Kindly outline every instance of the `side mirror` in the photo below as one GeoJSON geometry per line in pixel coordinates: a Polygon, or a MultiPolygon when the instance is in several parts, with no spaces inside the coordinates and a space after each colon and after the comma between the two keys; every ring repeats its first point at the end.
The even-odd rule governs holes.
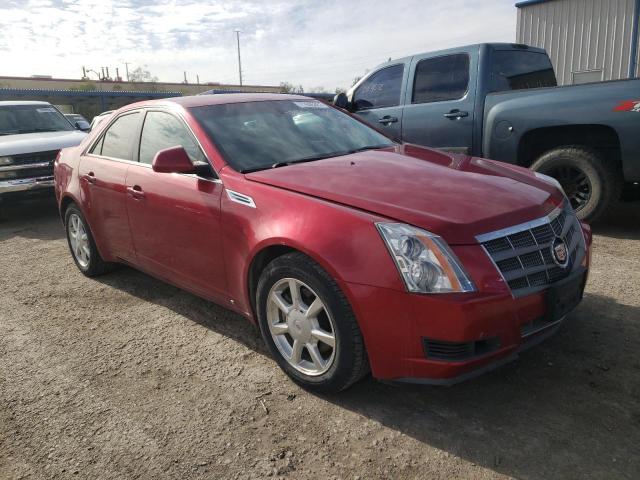
{"type": "Polygon", "coordinates": [[[152,166],[153,171],[160,173],[195,173],[196,169],[184,148],[180,146],[177,146],[158,151],[153,159],[152,166]]]}
{"type": "Polygon", "coordinates": [[[349,102],[348,98],[344,92],[342,92],[335,95],[333,102],[336,107],[343,109],[349,110],[350,106],[350,102],[349,102]]]}
{"type": "Polygon", "coordinates": [[[89,123],[85,121],[81,120],[77,121],[76,121],[74,125],[76,129],[84,131],[89,131],[90,129],[91,128],[89,123]]]}

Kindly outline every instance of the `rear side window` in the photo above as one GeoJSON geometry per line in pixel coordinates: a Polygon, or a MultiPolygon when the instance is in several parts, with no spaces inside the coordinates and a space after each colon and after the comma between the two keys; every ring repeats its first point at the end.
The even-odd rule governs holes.
{"type": "Polygon", "coordinates": [[[400,104],[400,97],[404,65],[400,64],[385,68],[373,74],[361,84],[355,92],[353,102],[356,110],[396,106],[400,104]]]}
{"type": "Polygon", "coordinates": [[[457,54],[425,59],[418,62],[415,74],[413,90],[412,103],[427,103],[460,99],[467,93],[469,78],[469,58],[467,54],[457,54]]]}
{"type": "Polygon", "coordinates": [[[94,147],[91,152],[92,153],[113,158],[127,160],[132,160],[132,144],[137,132],[138,121],[140,116],[139,112],[124,115],[115,120],[113,124],[109,126],[103,137],[94,147]]]}
{"type": "Polygon", "coordinates": [[[557,84],[553,67],[547,55],[542,53],[518,50],[493,52],[492,70],[490,84],[490,92],[496,92],[521,89],[548,87],[556,86],[557,84]]]}
{"type": "Polygon", "coordinates": [[[202,152],[191,134],[181,120],[168,113],[156,111],[150,111],[146,115],[141,136],[139,159],[141,163],[151,164],[157,152],[164,149],[179,146],[183,147],[193,162],[205,162],[206,160],[202,152]]]}

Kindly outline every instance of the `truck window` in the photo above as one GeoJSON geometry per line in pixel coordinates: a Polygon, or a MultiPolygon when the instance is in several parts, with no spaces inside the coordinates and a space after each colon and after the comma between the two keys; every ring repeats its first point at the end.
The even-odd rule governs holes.
{"type": "Polygon", "coordinates": [[[489,92],[496,92],[521,89],[549,87],[557,86],[556,80],[552,64],[545,53],[533,52],[518,50],[493,51],[492,62],[492,69],[489,92]]]}
{"type": "Polygon", "coordinates": [[[400,64],[384,68],[373,74],[358,87],[354,94],[353,103],[356,111],[366,109],[397,106],[400,102],[400,97],[404,65],[400,64]]]}
{"type": "Polygon", "coordinates": [[[469,77],[469,58],[467,54],[455,54],[441,57],[424,59],[418,62],[415,74],[412,99],[412,103],[427,103],[459,99],[463,97],[468,89],[469,77]]]}

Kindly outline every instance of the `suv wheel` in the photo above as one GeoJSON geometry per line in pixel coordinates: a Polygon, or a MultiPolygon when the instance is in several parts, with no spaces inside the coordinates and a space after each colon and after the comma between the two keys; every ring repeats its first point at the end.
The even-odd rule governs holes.
{"type": "Polygon", "coordinates": [[[351,308],[334,279],[315,262],[301,253],[291,253],[273,260],[264,270],[259,280],[257,291],[257,307],[260,329],[264,340],[280,367],[296,382],[302,386],[320,392],[335,392],[343,390],[364,376],[368,371],[368,363],[362,336],[351,308]]]}
{"type": "Polygon", "coordinates": [[[597,220],[619,200],[623,183],[621,174],[615,166],[605,161],[599,153],[589,148],[580,146],[567,146],[548,151],[532,164],[531,169],[555,178],[560,182],[572,206],[581,220],[592,222],[597,220]]]}

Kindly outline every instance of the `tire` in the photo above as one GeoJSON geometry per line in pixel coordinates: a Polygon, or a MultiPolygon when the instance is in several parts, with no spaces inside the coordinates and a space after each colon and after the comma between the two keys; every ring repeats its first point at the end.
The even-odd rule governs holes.
{"type": "Polygon", "coordinates": [[[262,272],[257,286],[256,303],[261,334],[273,357],[285,373],[294,381],[303,387],[321,393],[334,393],[344,390],[367,374],[370,369],[362,335],[353,312],[346,298],[333,278],[321,267],[306,255],[297,252],[284,255],[273,260],[262,272]],[[300,299],[297,307],[291,292],[292,281],[295,285],[300,299]],[[315,318],[311,313],[307,319],[302,312],[317,311],[315,318]],[[278,295],[283,303],[275,304],[274,295],[278,295]],[[290,309],[290,313],[286,315],[282,305],[290,309]],[[328,335],[333,334],[333,348],[328,335]],[[319,311],[318,298],[324,309],[319,311]],[[302,346],[296,351],[296,342],[302,346]]]}
{"type": "Polygon", "coordinates": [[[549,175],[557,179],[563,187],[579,219],[590,222],[594,222],[601,218],[620,199],[623,182],[621,173],[617,165],[608,162],[595,150],[581,146],[565,146],[548,151],[536,160],[530,167],[535,171],[549,175]]]}
{"type": "Polygon", "coordinates": [[[113,270],[114,265],[103,260],[99,253],[87,222],[81,211],[76,204],[72,204],[65,210],[64,219],[65,231],[69,248],[75,263],[79,270],[87,277],[94,277],[108,272],[113,270]],[[77,235],[81,236],[80,244],[78,244],[77,235]],[[75,236],[74,232],[79,232],[75,236]]]}

